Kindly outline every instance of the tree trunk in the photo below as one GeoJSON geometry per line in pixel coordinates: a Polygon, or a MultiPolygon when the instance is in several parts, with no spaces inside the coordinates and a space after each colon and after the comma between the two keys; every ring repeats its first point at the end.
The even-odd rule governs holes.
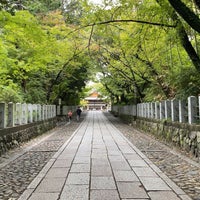
{"type": "Polygon", "coordinates": [[[194,0],[194,2],[199,10],[200,10],[200,0],[194,0]]]}
{"type": "MultiPolygon", "coordinates": [[[[161,7],[167,12],[168,12],[168,15],[172,17],[171,18],[177,25],[177,33],[181,42],[182,45],[185,50],[190,58],[197,71],[200,72],[200,59],[194,48],[189,40],[188,36],[182,23],[175,11],[175,10],[167,8],[164,7],[163,1],[159,0],[156,0],[161,7]]],[[[168,0],[170,1],[172,0],[168,0]]],[[[179,0],[175,0],[177,1],[179,0]]],[[[199,27],[200,29],[200,26],[199,27]]]]}
{"type": "MultiPolygon", "coordinates": [[[[168,0],[171,5],[175,10],[189,25],[190,26],[199,33],[200,33],[200,20],[198,16],[190,9],[180,0],[168,0]]],[[[199,0],[196,0],[197,4],[198,6],[199,4],[199,0]]]]}
{"type": "Polygon", "coordinates": [[[179,37],[181,41],[182,45],[186,51],[192,62],[198,72],[200,72],[200,59],[191,43],[183,26],[182,26],[178,28],[178,31],[179,37]]]}

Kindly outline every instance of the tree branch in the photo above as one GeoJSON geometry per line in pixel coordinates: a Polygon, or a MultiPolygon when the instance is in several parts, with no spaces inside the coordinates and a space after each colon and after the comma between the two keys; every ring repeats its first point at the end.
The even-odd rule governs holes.
{"type": "Polygon", "coordinates": [[[88,27],[97,25],[101,25],[113,23],[138,23],[151,25],[165,27],[175,28],[176,26],[177,25],[163,24],[164,23],[151,22],[139,20],[132,20],[134,19],[125,20],[121,19],[123,20],[112,20],[100,22],[96,22],[96,23],[89,24],[83,27],[88,27]]]}

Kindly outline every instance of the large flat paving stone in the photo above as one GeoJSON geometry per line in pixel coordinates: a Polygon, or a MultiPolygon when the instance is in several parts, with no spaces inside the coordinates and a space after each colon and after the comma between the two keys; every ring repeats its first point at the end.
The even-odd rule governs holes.
{"type": "Polygon", "coordinates": [[[127,199],[134,198],[132,199],[141,198],[148,198],[148,197],[145,190],[144,189],[141,183],[139,182],[117,182],[117,184],[119,191],[120,197],[123,199],[127,199]]]}
{"type": "Polygon", "coordinates": [[[65,181],[65,178],[46,178],[42,180],[42,181],[36,189],[36,192],[47,193],[59,192],[61,191],[65,181]]]}
{"type": "Polygon", "coordinates": [[[60,159],[56,160],[52,167],[59,168],[64,167],[62,168],[70,167],[72,162],[72,159],[68,159],[64,158],[66,159],[60,159]]]}
{"type": "Polygon", "coordinates": [[[138,177],[136,175],[133,171],[114,171],[115,180],[119,182],[130,182],[139,181],[138,177]]]}
{"type": "Polygon", "coordinates": [[[118,190],[91,190],[90,196],[90,200],[120,200],[119,195],[117,191],[118,190]]]}
{"type": "Polygon", "coordinates": [[[73,162],[73,163],[82,164],[89,164],[90,162],[90,157],[88,156],[76,156],[73,162]]]}
{"type": "Polygon", "coordinates": [[[113,176],[112,173],[111,167],[107,165],[103,166],[103,165],[98,166],[94,165],[96,166],[92,166],[91,172],[91,176],[104,176],[108,177],[109,176],[113,176]]]}
{"type": "Polygon", "coordinates": [[[151,191],[156,190],[154,191],[167,190],[172,190],[169,187],[161,178],[157,177],[141,177],[139,178],[142,183],[147,191],[151,191]]]}
{"type": "Polygon", "coordinates": [[[114,181],[113,177],[91,177],[91,189],[106,189],[104,190],[108,189],[106,190],[111,189],[116,189],[115,181],[114,181]]]}
{"type": "Polygon", "coordinates": [[[30,196],[29,200],[57,200],[59,196],[59,193],[33,193],[31,197],[30,196]]]}
{"type": "Polygon", "coordinates": [[[83,185],[85,184],[89,184],[89,178],[90,180],[89,173],[69,173],[69,175],[67,179],[66,184],[73,184],[71,185],[78,184],[83,185]]]}
{"type": "Polygon", "coordinates": [[[142,161],[140,157],[140,161],[139,159],[137,160],[128,160],[129,164],[133,167],[148,167],[147,163],[143,160],[142,161]]]}
{"type": "Polygon", "coordinates": [[[67,177],[69,170],[69,168],[51,168],[46,175],[46,178],[62,178],[67,177]]]}
{"type": "Polygon", "coordinates": [[[89,198],[89,185],[65,185],[65,186],[61,194],[60,199],[61,200],[88,200],[89,198]]]}
{"type": "Polygon", "coordinates": [[[80,172],[78,173],[84,172],[88,172],[89,174],[90,170],[90,164],[73,164],[71,168],[70,172],[80,172]]]}
{"type": "Polygon", "coordinates": [[[150,192],[148,193],[151,199],[152,200],[180,200],[179,196],[178,198],[177,196],[174,192],[170,191],[160,191],[158,192],[150,192]]]}
{"type": "Polygon", "coordinates": [[[149,167],[134,167],[132,168],[134,172],[135,172],[138,177],[158,177],[158,175],[149,167]]]}
{"type": "Polygon", "coordinates": [[[127,162],[125,161],[111,161],[111,165],[114,171],[115,170],[127,170],[125,171],[130,170],[131,170],[131,169],[127,162]]]}

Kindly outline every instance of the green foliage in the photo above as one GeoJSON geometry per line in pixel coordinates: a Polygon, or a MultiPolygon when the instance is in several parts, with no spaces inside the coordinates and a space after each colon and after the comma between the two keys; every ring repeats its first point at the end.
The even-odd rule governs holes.
{"type": "MultiPolygon", "coordinates": [[[[193,64],[189,58],[188,51],[186,52],[176,28],[176,22],[172,17],[173,13],[172,9],[167,1],[162,1],[162,3],[158,4],[159,1],[152,2],[147,0],[143,1],[134,1],[122,0],[117,6],[113,6],[106,10],[100,7],[88,16],[86,23],[93,22],[96,24],[101,23],[101,25],[96,25],[93,29],[91,43],[91,48],[93,51],[93,57],[99,64],[99,69],[103,74],[101,81],[109,93],[114,102],[121,103],[130,103],[144,101],[149,101],[174,98],[175,97],[180,97],[180,94],[185,95],[189,95],[192,90],[189,85],[186,93],[181,88],[183,78],[179,79],[180,74],[187,74],[187,69],[191,69],[193,64]],[[132,19],[138,22],[130,23],[118,22],[127,19],[132,19]],[[118,20],[117,24],[114,20],[118,20]],[[94,48],[96,44],[96,51],[94,48]]],[[[192,87],[196,88],[194,94],[199,90],[197,79],[199,78],[199,73],[196,73],[196,78],[188,79],[192,87]]],[[[199,35],[192,36],[192,31],[189,36],[193,44],[198,48],[198,39],[199,35]]],[[[186,27],[188,31],[191,29],[186,27]]]]}
{"type": "Polygon", "coordinates": [[[33,0],[35,1],[29,0],[23,0],[23,3],[26,8],[27,9],[34,14],[42,13],[46,13],[50,11],[53,11],[60,8],[61,6],[61,0],[33,0]]]}
{"type": "Polygon", "coordinates": [[[1,67],[0,65],[1,78],[0,83],[2,87],[7,89],[2,93],[7,99],[7,101],[24,101],[32,103],[47,103],[56,102],[60,97],[67,101],[67,97],[71,96],[72,100],[74,96],[74,101],[79,101],[79,93],[85,85],[85,82],[89,73],[87,73],[90,64],[88,61],[88,57],[83,53],[81,56],[82,44],[78,45],[77,34],[70,35],[67,33],[71,30],[65,25],[64,19],[59,11],[57,11],[44,16],[40,18],[42,26],[39,23],[36,18],[27,11],[17,11],[14,16],[6,12],[0,12],[1,24],[3,34],[0,35],[0,41],[1,45],[0,52],[1,67]],[[13,84],[17,88],[13,89],[13,84]],[[72,95],[77,92],[77,96],[72,95]],[[78,46],[74,46],[76,42],[78,46]]]}
{"type": "MultiPolygon", "coordinates": [[[[26,101],[32,103],[57,103],[60,97],[65,105],[80,104],[80,98],[84,98],[83,90],[90,78],[94,80],[98,71],[98,80],[104,86],[97,89],[109,97],[114,103],[131,104],[143,101],[151,101],[177,97],[185,98],[189,95],[199,95],[199,74],[193,67],[194,62],[191,61],[191,56],[184,46],[176,25],[186,31],[189,41],[196,50],[197,58],[199,51],[199,34],[193,31],[189,25],[177,17],[167,0],[163,1],[157,0],[153,1],[147,0],[141,1],[121,0],[114,2],[105,0],[103,6],[93,5],[84,0],[78,1],[64,1],[62,6],[60,0],[50,0],[34,1],[20,1],[27,10],[13,7],[7,3],[1,4],[0,21],[0,100],[8,102],[26,101]],[[133,20],[128,22],[122,20],[133,20]]],[[[186,5],[191,8],[192,4],[187,0],[185,0],[186,5]]]]}
{"type": "Polygon", "coordinates": [[[22,102],[22,98],[20,94],[20,90],[17,85],[16,85],[11,82],[9,85],[5,86],[1,85],[0,88],[0,102],[6,102],[4,103],[14,102],[12,103],[22,102]]]}
{"type": "Polygon", "coordinates": [[[199,96],[200,92],[200,80],[199,75],[194,68],[185,68],[187,69],[183,69],[179,74],[179,76],[175,77],[174,78],[174,84],[177,89],[176,97],[179,99],[181,99],[186,100],[188,96],[199,96]]]}

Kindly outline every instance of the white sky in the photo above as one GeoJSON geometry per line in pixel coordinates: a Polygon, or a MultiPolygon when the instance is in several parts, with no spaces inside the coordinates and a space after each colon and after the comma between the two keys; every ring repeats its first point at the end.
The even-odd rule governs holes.
{"type": "MultiPolygon", "coordinates": [[[[102,5],[103,0],[89,0],[89,2],[99,5],[102,5]]],[[[115,4],[116,4],[117,1],[115,0],[109,0],[108,2],[115,4]]],[[[108,7],[109,7],[109,6],[108,5],[108,7]]]]}
{"type": "Polygon", "coordinates": [[[101,4],[102,2],[102,0],[90,0],[90,2],[97,4],[101,4]]]}

